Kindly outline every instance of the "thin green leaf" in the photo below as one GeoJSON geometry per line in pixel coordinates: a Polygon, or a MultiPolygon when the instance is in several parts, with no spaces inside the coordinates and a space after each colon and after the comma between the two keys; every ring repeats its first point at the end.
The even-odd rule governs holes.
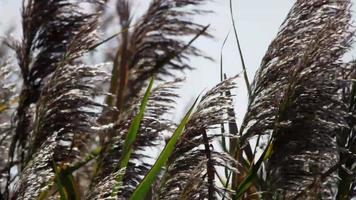
{"type": "Polygon", "coordinates": [[[68,198],[65,187],[62,183],[61,180],[60,170],[59,170],[54,161],[53,162],[53,167],[55,174],[55,181],[57,188],[58,192],[59,190],[60,196],[60,200],[68,200],[68,198]]]}
{"type": "Polygon", "coordinates": [[[226,36],[223,42],[222,46],[220,50],[220,81],[222,82],[224,79],[223,64],[223,50],[225,46],[230,33],[230,31],[226,36]]]}
{"type": "MultiPolygon", "coordinates": [[[[54,164],[53,167],[53,168],[55,172],[55,176],[54,180],[56,183],[58,189],[58,185],[57,181],[61,179],[57,179],[57,177],[66,176],[72,176],[71,174],[77,170],[84,166],[89,162],[95,158],[99,155],[102,149],[101,147],[97,147],[97,148],[90,152],[83,160],[76,163],[70,166],[65,168],[60,171],[57,166],[56,169],[54,164]]],[[[44,200],[49,197],[47,196],[51,187],[50,187],[46,190],[42,191],[37,200],[44,200]]],[[[51,179],[49,184],[51,184],[53,180],[51,179]]],[[[81,199],[79,197],[79,195],[77,199],[81,199]]],[[[61,184],[61,182],[58,183],[61,184]]],[[[60,189],[59,192],[61,192],[60,189]]],[[[76,193],[79,194],[79,192],[76,193]]]]}
{"type": "Polygon", "coordinates": [[[246,85],[248,93],[249,100],[251,98],[252,94],[250,83],[248,78],[247,71],[243,55],[241,47],[238,36],[237,31],[236,23],[235,23],[233,11],[232,0],[230,0],[230,13],[233,27],[234,33],[236,40],[239,53],[241,62],[243,68],[243,72],[244,78],[246,85]]]}
{"type": "Polygon", "coordinates": [[[153,86],[154,78],[151,78],[149,85],[145,93],[140,105],[139,112],[135,117],[130,125],[125,141],[123,149],[123,152],[118,165],[118,169],[119,171],[123,171],[123,173],[119,173],[116,178],[116,184],[113,189],[112,196],[116,196],[122,183],[125,172],[125,170],[129,162],[131,155],[132,151],[132,147],[136,139],[138,133],[142,118],[143,118],[145,109],[147,105],[151,91],[153,86]]]}
{"type": "Polygon", "coordinates": [[[79,200],[81,199],[79,190],[78,189],[77,185],[72,174],[67,174],[61,173],[61,181],[65,187],[68,198],[68,200],[79,200]]]}
{"type": "MultiPolygon", "coordinates": [[[[222,82],[224,80],[223,63],[223,50],[225,46],[227,40],[229,36],[230,32],[226,35],[226,36],[223,42],[220,52],[220,81],[222,82]]],[[[226,140],[225,135],[224,137],[225,131],[224,125],[222,122],[221,127],[221,140],[220,145],[222,148],[224,152],[228,153],[229,151],[227,147],[226,140]]],[[[227,171],[225,168],[225,174],[227,177],[227,171]]],[[[223,95],[222,93],[221,95],[223,95]]]]}
{"type": "Polygon", "coordinates": [[[196,104],[198,100],[198,98],[197,98],[194,103],[189,110],[173,134],[171,138],[159,156],[155,163],[150,170],[143,180],[138,186],[130,198],[130,200],[140,200],[144,199],[146,195],[152,184],[156,178],[161,169],[165,164],[172,153],[174,151],[176,143],[183,133],[185,126],[188,122],[191,115],[196,104]]]}
{"type": "Polygon", "coordinates": [[[203,27],[203,29],[192,38],[180,51],[172,53],[168,53],[168,55],[157,62],[155,66],[153,67],[156,69],[158,69],[165,65],[170,61],[175,58],[189,48],[193,43],[195,41],[202,35],[206,34],[207,30],[210,26],[211,25],[206,25],[208,26],[203,27]]]}
{"type": "Polygon", "coordinates": [[[248,173],[248,174],[245,179],[241,182],[236,191],[235,199],[237,199],[243,195],[249,188],[253,183],[255,177],[263,162],[264,161],[269,158],[272,152],[274,140],[273,137],[269,140],[267,147],[266,148],[260,157],[256,164],[253,164],[248,173]]]}
{"type": "MultiPolygon", "coordinates": [[[[53,162],[53,168],[55,172],[55,182],[57,186],[57,188],[60,194],[60,199],[63,200],[81,200],[80,193],[74,180],[74,178],[72,174],[64,173],[62,172],[64,171],[53,162]]],[[[42,198],[42,194],[41,193],[40,198],[42,198]]]]}
{"type": "Polygon", "coordinates": [[[70,166],[63,170],[63,173],[67,174],[71,174],[75,171],[79,169],[95,158],[101,153],[102,149],[101,147],[98,147],[92,151],[82,160],[70,166]]]}

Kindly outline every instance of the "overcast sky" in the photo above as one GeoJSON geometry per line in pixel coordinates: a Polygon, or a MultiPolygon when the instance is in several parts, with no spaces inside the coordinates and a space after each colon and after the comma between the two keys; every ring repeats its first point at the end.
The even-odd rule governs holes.
{"type": "MultiPolygon", "coordinates": [[[[235,19],[237,23],[239,35],[250,79],[252,81],[255,72],[259,66],[268,46],[277,33],[278,29],[295,1],[291,0],[233,0],[234,5],[235,19]]],[[[211,24],[211,33],[215,36],[215,40],[199,39],[195,44],[206,52],[206,54],[214,58],[217,62],[212,62],[202,59],[192,59],[192,63],[196,70],[186,73],[187,81],[181,92],[182,99],[179,103],[177,115],[174,117],[179,118],[185,106],[184,105],[188,103],[203,90],[215,85],[219,80],[219,65],[220,49],[224,39],[228,32],[232,29],[229,10],[229,0],[216,0],[207,7],[216,13],[196,19],[205,24],[211,24]]],[[[223,52],[224,60],[224,70],[230,76],[234,75],[242,71],[235,40],[231,33],[223,52]]],[[[21,0],[0,0],[0,33],[2,33],[8,22],[15,23],[21,23],[19,19],[21,0]]],[[[242,78],[238,85],[239,89],[235,91],[236,95],[235,101],[238,120],[241,121],[245,111],[247,102],[245,85],[242,78]]],[[[135,0],[137,5],[144,4],[148,0],[135,0]]],[[[356,0],[351,1],[356,5],[356,0]]]]}

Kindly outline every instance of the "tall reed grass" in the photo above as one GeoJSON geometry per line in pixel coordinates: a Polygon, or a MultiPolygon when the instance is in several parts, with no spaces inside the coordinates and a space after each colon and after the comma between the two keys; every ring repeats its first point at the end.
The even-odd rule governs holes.
{"type": "Polygon", "coordinates": [[[210,58],[193,44],[198,37],[214,37],[208,26],[194,21],[196,15],[209,15],[212,11],[202,9],[210,0],[152,0],[144,14],[136,17],[131,0],[46,0],[24,0],[22,11],[22,39],[6,37],[0,42],[0,199],[22,199],[29,200],[59,199],[63,200],[94,199],[187,199],[349,199],[356,198],[355,61],[346,61],[342,58],[352,46],[354,31],[351,20],[350,0],[297,0],[270,46],[252,83],[248,80],[246,64],[238,35],[238,28],[230,0],[230,10],[233,32],[236,42],[243,73],[232,77],[224,75],[223,57],[221,52],[220,69],[220,83],[203,93],[199,94],[179,123],[172,122],[170,116],[174,111],[178,99],[177,90],[185,81],[175,73],[200,66],[191,66],[189,60],[192,56],[210,58]],[[248,94],[248,109],[240,127],[236,123],[233,94],[238,79],[244,79],[248,94]],[[121,30],[116,34],[104,36],[114,26],[121,30]],[[105,63],[90,64],[97,56],[101,57],[105,63]],[[156,157],[152,149],[160,149],[156,157]],[[115,5],[115,11],[111,11],[109,5],[115,5]]]}

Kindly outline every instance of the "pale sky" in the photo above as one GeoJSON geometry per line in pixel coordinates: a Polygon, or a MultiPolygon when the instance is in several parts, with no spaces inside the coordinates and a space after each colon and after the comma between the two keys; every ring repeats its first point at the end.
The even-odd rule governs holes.
{"type": "MultiPolygon", "coordinates": [[[[259,66],[264,55],[270,43],[276,35],[279,27],[285,18],[289,10],[295,1],[291,0],[233,0],[235,16],[240,39],[250,80],[251,82],[255,72],[259,66]]],[[[232,29],[229,8],[229,0],[216,0],[210,4],[207,8],[212,10],[216,13],[197,18],[198,22],[205,24],[211,24],[211,33],[215,36],[215,40],[200,39],[194,44],[199,47],[208,55],[214,58],[217,62],[212,62],[202,59],[193,58],[191,63],[197,69],[186,73],[187,81],[180,92],[182,97],[179,102],[177,114],[174,118],[178,119],[182,114],[183,110],[189,102],[203,90],[207,89],[219,82],[219,78],[220,69],[219,63],[221,46],[226,35],[232,29]]],[[[9,22],[20,24],[20,7],[22,0],[0,0],[0,35],[9,22]]],[[[224,60],[224,70],[230,77],[242,71],[235,40],[232,31],[223,52],[224,60]]],[[[240,124],[244,115],[247,103],[247,94],[242,77],[238,85],[239,89],[235,92],[236,96],[235,101],[237,117],[240,124]]],[[[147,0],[135,0],[139,5],[147,3],[147,0]]],[[[356,0],[351,1],[356,5],[356,0]]]]}

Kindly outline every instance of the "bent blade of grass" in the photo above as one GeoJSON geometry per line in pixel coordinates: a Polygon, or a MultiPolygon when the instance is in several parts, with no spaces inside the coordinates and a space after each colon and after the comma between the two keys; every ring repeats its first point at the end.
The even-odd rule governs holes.
{"type": "MultiPolygon", "coordinates": [[[[79,190],[72,174],[64,173],[64,171],[61,167],[57,166],[55,162],[53,160],[52,166],[55,173],[54,181],[60,194],[60,200],[79,200],[81,199],[79,190]]],[[[46,194],[46,192],[45,192],[41,194],[40,195],[39,199],[45,198],[46,194]]]]}
{"type": "Polygon", "coordinates": [[[233,8],[232,4],[232,0],[230,0],[230,13],[233,27],[234,33],[236,40],[239,53],[241,62],[242,65],[244,78],[246,85],[248,93],[249,100],[251,100],[252,92],[250,84],[247,73],[247,69],[245,63],[241,46],[237,32],[237,29],[236,24],[234,18],[233,8]]]}
{"type": "Polygon", "coordinates": [[[68,196],[64,185],[62,184],[60,176],[60,171],[56,165],[54,161],[53,160],[52,166],[55,173],[55,182],[60,195],[60,200],[68,200],[68,196]]]}
{"type": "Polygon", "coordinates": [[[175,148],[176,143],[183,133],[185,126],[188,122],[195,106],[199,98],[200,97],[198,97],[193,104],[182,120],[165,147],[160,154],[157,160],[143,180],[138,186],[130,198],[130,200],[140,200],[144,199],[146,195],[152,184],[156,178],[161,169],[165,164],[174,150],[175,148]]]}
{"type": "Polygon", "coordinates": [[[234,199],[238,199],[239,198],[248,190],[253,183],[254,179],[256,176],[258,171],[262,165],[263,161],[267,160],[270,156],[272,153],[273,146],[274,142],[274,138],[272,137],[269,141],[267,146],[266,148],[263,152],[256,164],[253,164],[249,171],[247,176],[246,177],[240,184],[236,190],[236,194],[234,199]]]}
{"type": "Polygon", "coordinates": [[[97,157],[101,153],[102,149],[101,147],[97,147],[87,155],[80,161],[71,165],[65,169],[64,168],[63,173],[67,174],[71,174],[77,170],[84,166],[91,161],[97,157]]]}
{"type": "MultiPolygon", "coordinates": [[[[48,186],[54,181],[56,184],[58,191],[60,192],[60,196],[61,195],[65,194],[57,187],[61,187],[61,184],[62,182],[57,183],[58,180],[61,180],[56,177],[67,176],[71,176],[70,180],[71,179],[74,181],[72,178],[72,174],[77,170],[84,166],[91,161],[97,157],[100,153],[102,149],[100,146],[89,153],[83,160],[73,164],[74,165],[72,165],[61,170],[58,169],[58,166],[57,168],[53,162],[52,166],[54,170],[55,174],[55,175],[54,179],[50,179],[48,186]]],[[[48,194],[50,191],[52,187],[48,187],[46,190],[42,191],[37,199],[38,200],[44,200],[48,198],[48,194]]],[[[81,198],[76,198],[79,199],[81,198]]]]}
{"type": "Polygon", "coordinates": [[[186,50],[190,47],[191,47],[194,42],[201,36],[205,34],[210,26],[211,25],[206,25],[208,26],[203,27],[201,31],[196,34],[190,41],[177,52],[171,53],[173,52],[168,53],[168,55],[159,60],[158,61],[153,68],[158,69],[170,62],[171,60],[175,58],[186,50]]]}
{"type": "Polygon", "coordinates": [[[116,183],[113,189],[111,197],[112,196],[116,196],[122,183],[125,172],[131,156],[132,151],[132,147],[136,139],[142,119],[144,115],[145,109],[147,105],[151,91],[153,86],[154,78],[152,77],[150,81],[149,85],[145,93],[140,105],[139,112],[135,117],[130,125],[125,141],[123,149],[123,152],[119,161],[118,168],[119,171],[123,171],[123,173],[119,173],[116,178],[116,183]]]}
{"type": "MultiPolygon", "coordinates": [[[[220,51],[220,80],[221,82],[224,81],[224,77],[223,62],[223,50],[225,46],[230,33],[230,31],[225,37],[225,38],[222,44],[220,51]]],[[[222,122],[221,127],[221,132],[222,136],[221,140],[222,138],[221,145],[222,147],[225,152],[229,152],[228,151],[226,144],[226,139],[224,135],[225,131],[224,129],[224,125],[222,122]]],[[[221,95],[223,95],[222,93],[221,95]]]]}
{"type": "MultiPolygon", "coordinates": [[[[220,81],[222,82],[224,79],[223,60],[223,50],[224,48],[230,33],[230,31],[225,37],[225,38],[222,44],[220,51],[220,81]]],[[[229,151],[227,147],[225,133],[224,123],[221,123],[221,140],[220,145],[224,152],[228,153],[229,151]]],[[[225,174],[227,178],[227,171],[225,168],[225,174]]],[[[220,94],[223,95],[225,94],[220,94]]]]}
{"type": "Polygon", "coordinates": [[[225,37],[220,50],[220,81],[222,82],[224,79],[223,60],[223,50],[225,46],[230,33],[229,31],[225,37]]]}
{"type": "Polygon", "coordinates": [[[78,191],[78,186],[74,179],[73,175],[71,174],[67,174],[61,173],[61,181],[65,187],[66,191],[68,195],[68,200],[79,200],[81,199],[79,189],[78,191]]]}

